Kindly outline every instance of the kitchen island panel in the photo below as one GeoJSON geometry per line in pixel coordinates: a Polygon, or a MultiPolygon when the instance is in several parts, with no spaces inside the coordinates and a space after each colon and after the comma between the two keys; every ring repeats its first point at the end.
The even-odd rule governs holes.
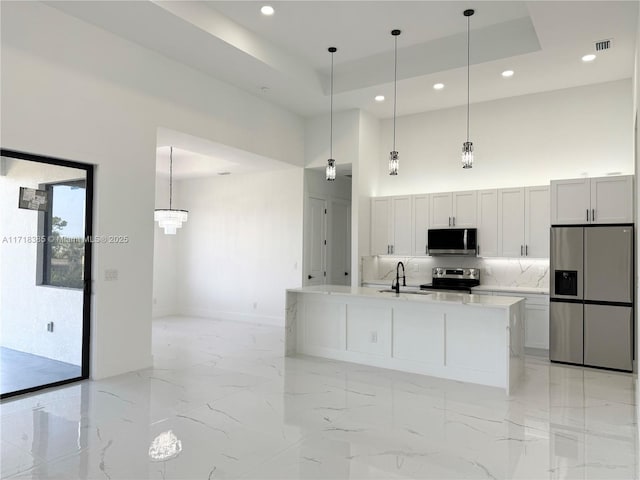
{"type": "Polygon", "coordinates": [[[420,295],[384,293],[363,288],[349,290],[333,286],[288,290],[287,295],[297,297],[295,301],[289,297],[287,304],[297,306],[287,310],[286,342],[288,355],[298,353],[310,355],[503,388],[507,393],[518,384],[524,373],[524,299],[512,297],[500,297],[500,302],[486,302],[484,296],[460,294],[442,294],[420,295]],[[295,338],[295,346],[288,336],[295,338]]]}
{"type": "Polygon", "coordinates": [[[420,305],[402,305],[393,308],[393,326],[392,355],[394,359],[439,367],[444,365],[444,326],[445,316],[443,312],[435,311],[427,311],[420,305]]]}
{"type": "Polygon", "coordinates": [[[392,310],[390,307],[385,307],[357,304],[347,304],[346,347],[347,351],[359,354],[370,355],[380,357],[389,357],[391,353],[391,332],[392,310]]]}

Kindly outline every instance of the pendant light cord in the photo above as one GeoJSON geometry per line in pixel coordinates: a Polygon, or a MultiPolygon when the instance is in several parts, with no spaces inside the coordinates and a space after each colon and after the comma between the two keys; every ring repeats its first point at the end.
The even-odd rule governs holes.
{"type": "Polygon", "coordinates": [[[170,209],[168,210],[172,210],[172,162],[173,164],[172,157],[173,148],[171,145],[170,150],[170,209]]]}
{"type": "Polygon", "coordinates": [[[397,35],[394,35],[394,95],[394,111],[393,116],[394,114],[393,131],[393,151],[396,151],[396,124],[397,102],[397,35]]]}
{"type": "Polygon", "coordinates": [[[469,121],[470,99],[470,16],[467,16],[468,25],[467,28],[467,92],[468,96],[467,101],[467,142],[469,142],[469,128],[470,123],[469,121]]]}
{"type": "Polygon", "coordinates": [[[334,77],[334,52],[331,52],[331,68],[330,91],[330,158],[333,159],[332,148],[333,126],[332,127],[333,121],[333,83],[334,77]]]}

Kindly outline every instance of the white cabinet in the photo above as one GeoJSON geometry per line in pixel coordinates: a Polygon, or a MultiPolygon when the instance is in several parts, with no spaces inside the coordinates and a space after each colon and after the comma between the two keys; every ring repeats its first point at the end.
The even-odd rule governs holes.
{"type": "Polygon", "coordinates": [[[482,190],[477,192],[477,215],[478,255],[484,257],[493,257],[498,256],[498,189],[491,189],[489,190],[482,190]]]}
{"type": "Polygon", "coordinates": [[[591,223],[602,224],[633,223],[633,176],[611,176],[611,177],[591,178],[590,200],[591,208],[591,223]]]}
{"type": "Polygon", "coordinates": [[[399,255],[412,255],[412,200],[411,196],[398,196],[396,197],[380,197],[371,199],[371,254],[376,255],[394,254],[399,255]]]}
{"type": "Polygon", "coordinates": [[[555,225],[572,224],[592,224],[633,223],[633,176],[612,176],[605,177],[558,180],[551,182],[551,223],[555,225]]]}
{"type": "Polygon", "coordinates": [[[550,234],[550,192],[549,186],[540,186],[538,187],[529,187],[525,188],[525,236],[524,240],[525,246],[525,255],[529,257],[538,258],[549,258],[550,234]]]}
{"type": "Polygon", "coordinates": [[[505,257],[539,257],[544,258],[549,256],[549,187],[545,186],[538,187],[498,189],[498,255],[505,257]]]}
{"type": "Polygon", "coordinates": [[[527,294],[508,292],[493,292],[483,291],[476,294],[493,294],[497,296],[506,296],[523,297],[525,301],[525,347],[547,350],[549,349],[549,298],[547,295],[533,294],[527,294]]]}
{"type": "Polygon", "coordinates": [[[477,191],[463,191],[461,192],[452,192],[431,194],[431,228],[464,228],[475,227],[477,223],[477,191]]]}
{"type": "Polygon", "coordinates": [[[524,188],[511,188],[498,190],[498,251],[500,256],[507,257],[517,257],[524,256],[524,214],[525,210],[524,205],[524,188]]]}
{"type": "Polygon", "coordinates": [[[371,255],[381,255],[390,253],[389,248],[390,245],[389,236],[391,217],[391,199],[387,197],[371,198],[371,255]]]}
{"type": "Polygon", "coordinates": [[[430,196],[427,194],[423,195],[413,195],[413,256],[423,256],[427,254],[427,234],[429,226],[429,204],[430,196]]]}

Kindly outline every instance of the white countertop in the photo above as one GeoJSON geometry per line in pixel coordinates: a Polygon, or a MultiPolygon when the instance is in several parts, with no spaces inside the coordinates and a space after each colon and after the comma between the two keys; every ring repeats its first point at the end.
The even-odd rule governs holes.
{"type": "Polygon", "coordinates": [[[510,286],[488,285],[480,285],[471,289],[475,292],[489,291],[510,293],[521,294],[533,294],[548,295],[549,293],[548,288],[533,287],[527,286],[510,286]]]}
{"type": "MultiPolygon", "coordinates": [[[[494,292],[521,294],[531,294],[548,295],[549,291],[548,287],[546,288],[527,286],[512,286],[490,285],[481,285],[472,288],[472,292],[485,292],[489,291],[494,292]]],[[[371,281],[369,282],[364,282],[364,286],[371,287],[380,287],[380,289],[390,286],[389,282],[375,281],[371,281]]],[[[408,284],[407,288],[419,288],[419,284],[408,284]]]]}
{"type": "MultiPolygon", "coordinates": [[[[519,297],[478,295],[458,293],[432,292],[418,293],[401,293],[397,295],[393,292],[380,292],[381,288],[356,287],[332,285],[320,285],[292,289],[288,289],[287,292],[331,295],[346,296],[355,296],[382,299],[387,299],[393,301],[405,301],[429,303],[438,303],[461,304],[480,307],[503,308],[507,308],[524,300],[519,297]]],[[[408,288],[404,290],[416,290],[408,288]]]]}

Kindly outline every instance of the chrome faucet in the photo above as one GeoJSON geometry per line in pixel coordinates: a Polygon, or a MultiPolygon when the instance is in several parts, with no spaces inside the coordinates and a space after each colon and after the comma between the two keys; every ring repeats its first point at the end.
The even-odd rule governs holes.
{"type": "Polygon", "coordinates": [[[405,268],[403,263],[399,261],[396,267],[396,272],[395,287],[392,281],[392,289],[395,289],[396,294],[400,294],[400,287],[399,280],[400,282],[399,268],[402,267],[402,271],[403,273],[402,278],[403,282],[403,286],[406,287],[406,283],[405,268]]]}

